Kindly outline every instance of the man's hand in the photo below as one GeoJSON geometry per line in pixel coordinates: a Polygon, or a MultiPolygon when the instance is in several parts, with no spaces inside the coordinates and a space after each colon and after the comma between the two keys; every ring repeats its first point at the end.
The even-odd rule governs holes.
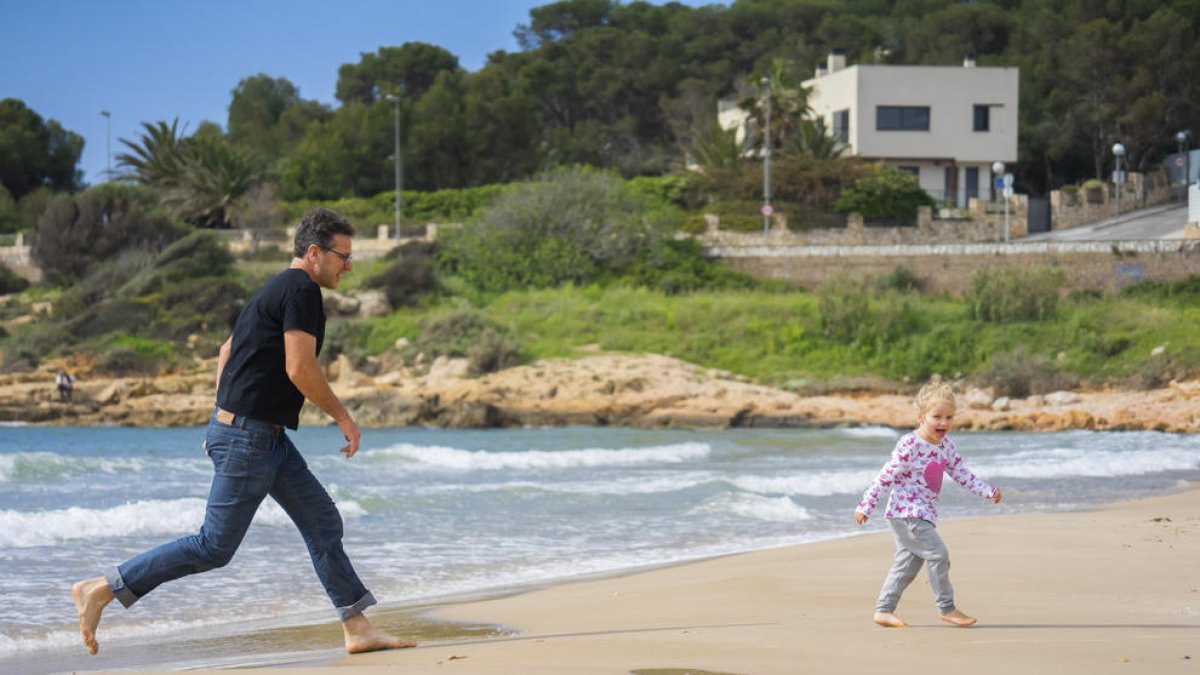
{"type": "Polygon", "coordinates": [[[362,433],[358,425],[349,415],[337,421],[337,425],[342,432],[348,444],[339,451],[345,454],[347,459],[353,457],[359,449],[362,433]]]}
{"type": "Polygon", "coordinates": [[[868,520],[869,516],[861,512],[856,510],[855,513],[855,519],[856,523],[860,525],[865,524],[868,520]]]}

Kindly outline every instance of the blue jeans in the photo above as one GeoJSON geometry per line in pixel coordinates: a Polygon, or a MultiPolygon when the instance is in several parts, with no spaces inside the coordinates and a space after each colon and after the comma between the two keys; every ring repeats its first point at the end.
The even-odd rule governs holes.
{"type": "Polygon", "coordinates": [[[213,416],[206,431],[205,447],[215,469],[201,532],[152,549],[124,563],[106,577],[115,596],[126,608],[164,582],[227,565],[240,545],[261,502],[268,494],[285,510],[299,530],[307,546],[318,577],[343,622],[377,602],[360,581],[342,547],[343,523],[337,508],[286,434],[269,424],[238,417],[232,426],[218,422],[213,416]]]}

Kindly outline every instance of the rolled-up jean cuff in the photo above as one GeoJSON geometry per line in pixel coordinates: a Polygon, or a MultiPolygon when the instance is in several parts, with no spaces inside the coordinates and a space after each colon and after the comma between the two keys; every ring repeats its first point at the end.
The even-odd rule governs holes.
{"type": "Polygon", "coordinates": [[[121,603],[123,607],[128,608],[134,604],[140,598],[126,586],[118,568],[114,568],[105,578],[115,598],[121,603]]]}
{"type": "Polygon", "coordinates": [[[337,610],[340,620],[345,621],[362,612],[368,607],[377,604],[377,601],[369,590],[365,595],[352,605],[344,607],[338,607],[337,610]]]}

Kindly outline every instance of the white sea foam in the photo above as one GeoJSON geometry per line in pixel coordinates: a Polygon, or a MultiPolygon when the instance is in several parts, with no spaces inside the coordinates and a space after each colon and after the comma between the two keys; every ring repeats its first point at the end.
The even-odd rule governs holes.
{"type": "Polygon", "coordinates": [[[408,444],[399,444],[390,448],[370,451],[369,457],[399,457],[425,467],[460,470],[553,469],[609,467],[624,467],[657,464],[674,464],[707,457],[711,451],[710,445],[701,443],[682,443],[678,444],[637,448],[609,449],[590,449],[551,451],[534,450],[517,452],[470,451],[438,446],[419,446],[408,444]]]}
{"type": "Polygon", "coordinates": [[[815,496],[828,496],[838,494],[855,494],[863,491],[876,475],[876,470],[849,470],[845,471],[821,471],[798,473],[780,476],[755,476],[749,475],[732,478],[729,482],[740,489],[761,494],[773,494],[815,496]]]}
{"type": "Polygon", "coordinates": [[[137,473],[149,469],[159,472],[170,470],[185,470],[206,469],[209,465],[206,459],[174,459],[138,457],[74,457],[46,451],[35,451],[0,455],[0,482],[35,481],[45,481],[72,476],[101,474],[112,475],[123,473],[137,473]]]}
{"type": "Polygon", "coordinates": [[[773,522],[793,522],[813,519],[808,510],[786,497],[773,498],[744,493],[724,493],[702,503],[693,509],[691,513],[731,513],[742,517],[773,522]]]}
{"type": "Polygon", "coordinates": [[[1007,456],[991,458],[971,463],[972,470],[978,474],[990,477],[1023,478],[1053,478],[1077,476],[1092,477],[1112,477],[1145,475],[1163,472],[1200,469],[1200,448],[1165,447],[1152,449],[1123,450],[1070,448],[1059,448],[1018,452],[1007,456]]]}
{"type": "Polygon", "coordinates": [[[885,438],[898,439],[902,434],[894,428],[879,426],[866,426],[864,427],[850,427],[836,430],[840,433],[847,436],[859,438],[885,438]]]}
{"type": "MultiPolygon", "coordinates": [[[[58,510],[24,512],[13,510],[0,510],[0,548],[20,548],[55,545],[62,542],[86,540],[108,540],[128,536],[158,535],[177,536],[198,531],[203,521],[206,500],[198,498],[183,498],[174,500],[143,500],[101,509],[74,507],[58,510]]],[[[291,526],[290,518],[273,500],[265,500],[254,519],[254,525],[274,527],[291,526]]],[[[366,512],[357,502],[347,500],[338,502],[339,511],[347,518],[361,516],[366,512]]]]}

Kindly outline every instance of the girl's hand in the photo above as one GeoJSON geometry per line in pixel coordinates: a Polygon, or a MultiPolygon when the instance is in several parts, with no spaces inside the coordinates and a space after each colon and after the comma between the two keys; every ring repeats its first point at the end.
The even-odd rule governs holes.
{"type": "Polygon", "coordinates": [[[856,510],[855,515],[855,520],[857,524],[861,525],[867,522],[869,517],[865,514],[860,511],[856,510]]]}
{"type": "Polygon", "coordinates": [[[992,499],[993,503],[997,504],[1000,503],[1002,495],[1000,489],[995,489],[992,499]]]}

